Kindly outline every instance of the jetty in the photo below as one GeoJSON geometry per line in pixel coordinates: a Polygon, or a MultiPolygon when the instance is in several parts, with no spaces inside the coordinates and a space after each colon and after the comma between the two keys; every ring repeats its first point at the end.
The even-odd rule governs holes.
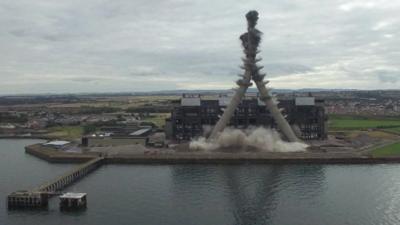
{"type": "Polygon", "coordinates": [[[97,157],[93,159],[74,168],[70,171],[47,182],[31,190],[23,191],[16,191],[7,196],[8,208],[42,208],[48,206],[48,199],[53,196],[62,194],[61,192],[64,188],[68,186],[92,172],[101,166],[103,163],[104,157],[97,157]]]}

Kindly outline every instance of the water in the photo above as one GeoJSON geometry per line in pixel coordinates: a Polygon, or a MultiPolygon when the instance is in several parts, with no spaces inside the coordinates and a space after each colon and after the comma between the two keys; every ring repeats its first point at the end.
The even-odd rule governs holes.
{"type": "Polygon", "coordinates": [[[0,140],[0,188],[1,198],[4,203],[0,205],[0,224],[10,225],[17,224],[77,224],[87,225],[108,224],[189,225],[274,224],[308,224],[358,224],[362,225],[375,224],[400,224],[400,165],[284,165],[280,166],[260,165],[242,165],[238,166],[202,165],[109,165],[101,168],[68,189],[72,191],[88,192],[88,209],[82,212],[70,213],[61,213],[58,209],[58,198],[52,198],[49,211],[7,211],[5,205],[5,196],[12,191],[32,187],[69,169],[73,165],[50,164],[23,153],[23,146],[39,140],[0,140]]]}

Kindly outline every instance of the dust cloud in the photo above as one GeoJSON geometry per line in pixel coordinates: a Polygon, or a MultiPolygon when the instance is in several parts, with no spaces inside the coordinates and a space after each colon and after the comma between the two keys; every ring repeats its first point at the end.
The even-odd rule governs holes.
{"type": "Polygon", "coordinates": [[[255,149],[260,151],[271,152],[297,152],[306,151],[307,145],[303,143],[297,142],[286,142],[282,140],[279,134],[276,130],[262,128],[261,126],[257,128],[251,128],[244,130],[235,129],[231,128],[227,128],[214,139],[212,140],[207,140],[203,136],[195,140],[191,141],[189,147],[193,150],[200,150],[211,151],[219,149],[239,149],[243,150],[250,149],[255,149]]]}

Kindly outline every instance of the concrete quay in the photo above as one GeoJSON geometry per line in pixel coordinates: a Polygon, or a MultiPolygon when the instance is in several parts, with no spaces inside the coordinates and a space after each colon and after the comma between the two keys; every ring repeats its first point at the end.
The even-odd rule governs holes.
{"type": "Polygon", "coordinates": [[[35,145],[30,145],[25,147],[25,153],[29,154],[44,160],[51,163],[83,163],[91,160],[98,157],[100,155],[96,153],[74,153],[59,151],[53,148],[44,146],[40,144],[33,144],[35,145]]]}
{"type": "MultiPolygon", "coordinates": [[[[234,153],[218,152],[175,152],[161,150],[148,153],[118,154],[109,154],[101,153],[104,155],[103,163],[114,164],[247,164],[251,163],[258,164],[369,164],[392,163],[400,163],[400,157],[373,157],[355,152],[300,152],[283,153],[275,152],[238,152],[234,153]]],[[[71,163],[86,162],[94,158],[98,157],[100,153],[70,153],[50,149],[37,145],[26,146],[26,153],[31,154],[52,163],[71,163]]]]}
{"type": "Polygon", "coordinates": [[[382,157],[378,158],[349,154],[341,154],[333,155],[325,153],[315,154],[317,153],[306,154],[308,153],[300,154],[295,154],[293,153],[282,155],[282,153],[278,154],[236,153],[229,153],[191,154],[177,153],[173,155],[125,155],[109,156],[105,158],[105,163],[112,164],[373,164],[396,163],[400,163],[400,157],[382,157]]]}

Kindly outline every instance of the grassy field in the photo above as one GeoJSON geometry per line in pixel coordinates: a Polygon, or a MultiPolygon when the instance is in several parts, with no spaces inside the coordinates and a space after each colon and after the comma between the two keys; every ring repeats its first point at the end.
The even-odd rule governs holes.
{"type": "Polygon", "coordinates": [[[394,128],[388,128],[384,130],[386,130],[398,133],[400,134],[400,127],[396,127],[394,128]]]}
{"type": "Polygon", "coordinates": [[[154,123],[157,127],[162,128],[165,124],[165,119],[169,117],[170,117],[170,113],[151,113],[149,117],[146,117],[142,118],[142,121],[150,122],[154,123]]]}
{"type": "Polygon", "coordinates": [[[375,157],[380,157],[391,156],[400,155],[400,142],[399,142],[385,146],[381,148],[376,149],[372,151],[372,156],[375,157]]]}
{"type": "Polygon", "coordinates": [[[148,104],[156,105],[165,105],[168,101],[173,100],[178,100],[181,96],[165,96],[127,96],[111,97],[107,97],[99,99],[93,99],[89,102],[85,101],[73,103],[66,103],[46,105],[46,106],[51,108],[58,107],[65,108],[69,107],[76,108],[87,106],[85,107],[112,107],[119,108],[123,110],[132,107],[139,107],[144,106],[148,104]]]}
{"type": "Polygon", "coordinates": [[[370,137],[373,138],[391,140],[398,140],[399,137],[397,135],[382,131],[378,130],[372,131],[351,130],[348,130],[344,131],[340,131],[347,137],[345,138],[353,139],[357,138],[360,135],[366,134],[370,137]]]}
{"type": "Polygon", "coordinates": [[[360,117],[342,116],[330,116],[329,123],[329,129],[332,130],[355,130],[373,128],[382,128],[390,126],[399,126],[399,127],[391,128],[387,128],[387,129],[396,131],[400,131],[400,119],[390,118],[364,118],[360,117]]]}
{"type": "Polygon", "coordinates": [[[49,136],[53,138],[68,139],[68,140],[77,139],[81,137],[83,133],[83,128],[80,126],[56,126],[58,127],[53,127],[49,129],[48,137],[49,136]]]}

